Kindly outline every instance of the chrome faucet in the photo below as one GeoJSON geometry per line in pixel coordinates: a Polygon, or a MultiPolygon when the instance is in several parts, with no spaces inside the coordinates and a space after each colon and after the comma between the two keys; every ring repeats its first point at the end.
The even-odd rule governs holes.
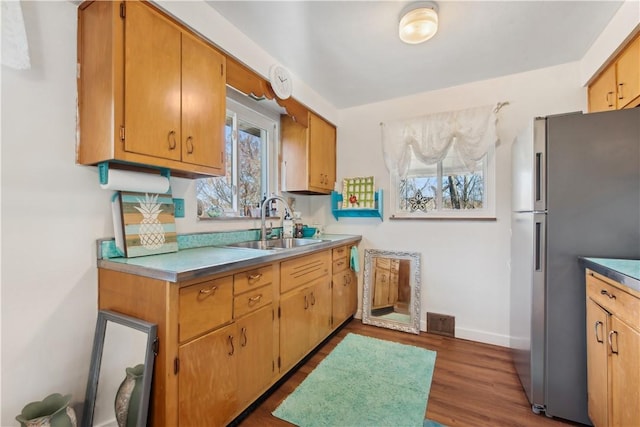
{"type": "MultiPolygon", "coordinates": [[[[272,227],[269,227],[269,232],[267,233],[266,221],[265,212],[265,208],[267,208],[272,200],[280,200],[284,204],[291,215],[293,214],[291,208],[286,200],[281,196],[277,195],[273,195],[268,197],[262,202],[261,208],[261,240],[265,242],[267,238],[267,234],[271,234],[272,227]]],[[[286,213],[282,215],[281,222],[281,226],[283,225],[284,217],[286,213]]]]}

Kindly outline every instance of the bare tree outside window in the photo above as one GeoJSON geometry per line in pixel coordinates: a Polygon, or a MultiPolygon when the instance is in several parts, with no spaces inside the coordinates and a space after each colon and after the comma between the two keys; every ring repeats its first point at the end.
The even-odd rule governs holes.
{"type": "Polygon", "coordinates": [[[268,135],[267,131],[232,112],[228,112],[225,129],[226,169],[223,177],[201,179],[196,181],[196,190],[198,206],[198,216],[202,218],[233,217],[249,217],[259,205],[263,194],[267,192],[266,176],[267,146],[268,135]]]}

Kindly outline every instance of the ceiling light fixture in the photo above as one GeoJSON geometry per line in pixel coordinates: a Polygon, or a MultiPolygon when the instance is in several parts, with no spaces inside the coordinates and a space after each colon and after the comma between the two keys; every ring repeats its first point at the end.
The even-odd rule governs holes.
{"type": "Polygon", "coordinates": [[[403,9],[399,24],[399,36],[402,41],[409,44],[418,44],[428,40],[434,36],[438,28],[438,7],[436,3],[432,2],[420,2],[411,4],[403,9]]]}

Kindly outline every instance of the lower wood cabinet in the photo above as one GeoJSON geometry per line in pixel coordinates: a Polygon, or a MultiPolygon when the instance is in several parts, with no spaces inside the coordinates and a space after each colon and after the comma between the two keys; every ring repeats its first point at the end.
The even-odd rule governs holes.
{"type": "Polygon", "coordinates": [[[358,294],[357,289],[357,275],[350,267],[350,246],[344,246],[344,247],[333,249],[332,254],[333,258],[332,279],[332,325],[338,325],[342,323],[357,311],[357,298],[358,294]]]}
{"type": "Polygon", "coordinates": [[[112,310],[158,324],[159,345],[155,363],[148,425],[154,426],[225,426],[239,415],[355,312],[357,307],[357,277],[348,267],[346,255],[351,246],[335,248],[244,269],[175,283],[99,267],[99,309],[112,310]]]}
{"type": "Polygon", "coordinates": [[[330,334],[331,328],[331,254],[329,250],[319,253],[302,257],[282,263],[281,289],[279,319],[280,323],[280,372],[286,371],[298,362],[314,347],[330,334]]]}
{"type": "Polygon", "coordinates": [[[587,363],[588,385],[588,406],[589,416],[595,427],[616,426],[640,426],[640,295],[627,292],[625,286],[587,269],[587,363]]]}
{"type": "Polygon", "coordinates": [[[233,416],[237,409],[237,372],[238,358],[235,351],[237,344],[237,333],[235,324],[231,324],[208,334],[180,347],[178,354],[178,360],[179,366],[176,367],[178,379],[179,419],[179,425],[182,426],[223,425],[233,416]]]}

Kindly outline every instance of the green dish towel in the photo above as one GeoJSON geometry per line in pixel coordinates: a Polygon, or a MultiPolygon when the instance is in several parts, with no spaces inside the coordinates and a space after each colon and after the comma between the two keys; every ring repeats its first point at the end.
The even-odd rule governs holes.
{"type": "Polygon", "coordinates": [[[352,246],[350,256],[350,265],[351,269],[357,273],[358,271],[359,273],[359,259],[358,250],[357,246],[352,246]]]}

